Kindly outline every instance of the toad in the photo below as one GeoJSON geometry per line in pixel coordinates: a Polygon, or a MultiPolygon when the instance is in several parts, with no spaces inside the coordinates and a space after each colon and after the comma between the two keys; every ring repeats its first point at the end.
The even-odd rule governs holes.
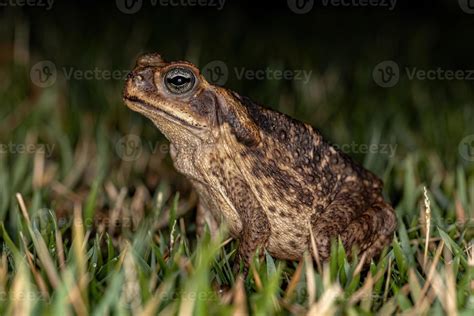
{"type": "Polygon", "coordinates": [[[266,251],[275,258],[298,261],[307,250],[323,261],[329,259],[332,241],[340,239],[348,255],[356,249],[366,263],[380,254],[383,248],[390,244],[396,225],[396,218],[393,207],[384,200],[382,193],[383,184],[380,179],[324,140],[320,132],[311,126],[263,106],[231,90],[208,83],[197,67],[186,61],[167,62],[158,54],[147,54],[140,57],[126,81],[123,98],[128,107],[150,119],[170,142],[170,152],[175,168],[191,182],[199,197],[197,222],[201,228],[207,223],[211,228],[225,222],[231,235],[239,240],[237,262],[248,268],[254,254],[266,251]]]}

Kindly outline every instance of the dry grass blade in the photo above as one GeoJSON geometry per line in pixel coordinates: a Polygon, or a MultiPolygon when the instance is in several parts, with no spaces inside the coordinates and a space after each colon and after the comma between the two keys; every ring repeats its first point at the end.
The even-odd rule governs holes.
{"type": "Polygon", "coordinates": [[[315,274],[313,266],[313,263],[310,256],[306,254],[304,258],[306,269],[307,290],[308,292],[308,306],[312,306],[314,303],[316,299],[316,287],[315,274]]]}
{"type": "Polygon", "coordinates": [[[45,154],[44,150],[38,150],[35,154],[34,160],[33,175],[33,189],[37,189],[42,187],[45,181],[44,181],[45,159],[45,154]]]}
{"type": "Polygon", "coordinates": [[[60,232],[56,226],[55,231],[56,251],[58,257],[59,263],[59,268],[62,270],[64,270],[66,266],[64,251],[64,246],[61,233],[60,232]]]}
{"type": "Polygon", "coordinates": [[[139,283],[138,281],[137,268],[131,251],[127,251],[127,255],[125,256],[123,264],[125,280],[122,289],[122,293],[120,299],[124,304],[130,308],[133,314],[140,314],[142,311],[141,293],[139,283]]]}
{"type": "MultiPolygon", "coordinates": [[[[437,296],[444,310],[446,311],[447,315],[453,316],[457,314],[455,307],[455,302],[453,305],[452,298],[452,293],[449,293],[450,291],[447,284],[444,282],[442,276],[436,271],[433,275],[431,285],[437,296]]],[[[454,296],[455,298],[455,293],[454,296]]]]}
{"type": "Polygon", "coordinates": [[[46,244],[43,239],[39,233],[37,233],[34,238],[36,239],[35,244],[39,259],[43,266],[53,287],[57,287],[60,283],[60,279],[55,268],[54,262],[50,255],[46,244]]]}
{"type": "Polygon", "coordinates": [[[365,281],[363,286],[359,289],[350,297],[349,301],[349,305],[353,305],[365,298],[370,297],[373,289],[374,284],[377,283],[380,278],[385,274],[386,270],[387,269],[379,269],[376,274],[374,278],[370,273],[367,277],[365,281]]]}
{"type": "Polygon", "coordinates": [[[466,222],[466,212],[460,200],[456,198],[455,203],[455,207],[457,222],[460,224],[465,224],[466,222]]]}
{"type": "Polygon", "coordinates": [[[229,243],[233,240],[235,239],[232,237],[229,238],[222,242],[219,246],[219,248],[221,248],[228,244],[229,243]]]}
{"type": "Polygon", "coordinates": [[[254,265],[252,263],[251,268],[252,274],[254,279],[255,285],[260,292],[263,288],[262,282],[260,277],[254,265]]]}
{"type": "Polygon", "coordinates": [[[364,252],[359,262],[354,271],[353,276],[356,276],[360,274],[364,266],[366,261],[367,253],[364,252]]]}
{"type": "Polygon", "coordinates": [[[343,294],[342,290],[338,284],[333,284],[324,292],[322,296],[318,302],[312,305],[307,315],[310,316],[319,316],[334,315],[336,310],[335,304],[337,299],[343,294]]]}
{"type": "Polygon", "coordinates": [[[73,241],[72,245],[75,257],[76,263],[77,272],[76,272],[79,291],[80,295],[77,295],[74,297],[75,301],[79,301],[77,306],[83,305],[87,306],[87,289],[88,279],[86,263],[86,254],[84,248],[85,244],[84,225],[82,219],[82,210],[80,205],[76,203],[74,207],[73,235],[73,241]]]}
{"type": "Polygon", "coordinates": [[[74,273],[73,271],[68,269],[62,274],[63,278],[63,282],[67,295],[67,300],[72,306],[76,314],[80,316],[84,316],[88,314],[86,305],[85,305],[83,300],[81,296],[80,289],[78,285],[79,281],[75,280],[74,273]]]}
{"type": "Polygon", "coordinates": [[[167,282],[161,284],[154,294],[152,298],[148,300],[147,304],[144,307],[142,312],[137,315],[144,316],[150,316],[157,315],[157,311],[161,303],[162,303],[166,293],[171,289],[173,283],[167,282]]]}
{"type": "Polygon", "coordinates": [[[239,276],[236,278],[236,282],[234,287],[233,304],[235,307],[233,313],[234,316],[243,316],[248,315],[247,306],[246,295],[244,285],[244,280],[242,276],[239,276]]]}
{"type": "Polygon", "coordinates": [[[1,257],[0,258],[0,290],[2,293],[6,293],[6,289],[8,280],[8,266],[7,259],[6,255],[2,253],[1,257]]]}
{"type": "Polygon", "coordinates": [[[21,194],[17,192],[16,197],[19,204],[20,210],[21,211],[23,216],[27,222],[27,223],[31,228],[31,221],[28,213],[27,210],[24,200],[21,194]]]}
{"type": "Polygon", "coordinates": [[[319,256],[319,252],[316,243],[313,233],[312,229],[309,229],[310,235],[312,252],[317,265],[318,271],[320,274],[323,270],[322,269],[322,264],[319,256]]]}
{"type": "Polygon", "coordinates": [[[301,260],[289,283],[285,292],[285,295],[283,299],[285,301],[289,301],[299,282],[301,278],[302,270],[303,270],[304,262],[305,261],[301,260]]]}
{"type": "Polygon", "coordinates": [[[28,264],[35,280],[39,288],[42,295],[44,299],[49,299],[49,294],[48,289],[46,283],[39,272],[37,270],[32,260],[33,256],[28,250],[27,242],[26,241],[22,232],[20,232],[20,238],[22,242],[24,247],[24,251],[27,259],[28,264]]]}
{"type": "Polygon", "coordinates": [[[425,283],[420,293],[420,297],[421,299],[416,303],[415,308],[419,308],[424,304],[428,304],[428,305],[432,302],[424,303],[427,298],[427,293],[432,283],[432,280],[436,270],[436,267],[440,259],[442,252],[444,248],[444,241],[441,241],[435,253],[435,255],[433,261],[430,265],[430,267],[428,272],[426,271],[428,267],[424,267],[424,271],[427,276],[425,283]]]}
{"type": "MultiPolygon", "coordinates": [[[[414,270],[410,267],[408,271],[409,284],[410,288],[410,293],[414,302],[416,302],[420,301],[421,289],[421,288],[414,270]]],[[[426,310],[426,308],[430,306],[428,304],[424,304],[417,308],[417,312],[421,312],[426,310]]]]}
{"type": "Polygon", "coordinates": [[[446,302],[446,307],[448,315],[458,315],[457,309],[456,294],[456,278],[453,272],[452,260],[449,251],[445,248],[445,257],[449,263],[444,266],[446,288],[445,292],[446,302]]]}
{"type": "Polygon", "coordinates": [[[32,304],[34,300],[32,298],[36,297],[35,293],[32,291],[28,273],[28,269],[22,260],[18,260],[19,266],[18,270],[14,278],[13,283],[10,290],[10,298],[9,315],[31,315],[33,307],[32,304]]]}
{"type": "Polygon", "coordinates": [[[424,198],[425,212],[425,228],[426,226],[425,244],[424,257],[423,266],[426,267],[427,262],[428,258],[428,254],[430,237],[431,217],[431,206],[426,187],[423,187],[424,191],[424,195],[425,199],[424,198]]]}
{"type": "Polygon", "coordinates": [[[50,282],[53,287],[58,287],[60,283],[60,279],[58,274],[55,268],[54,262],[50,255],[46,244],[43,239],[41,235],[33,230],[29,216],[26,207],[24,200],[21,194],[17,193],[16,196],[22,213],[26,221],[29,228],[32,240],[37,251],[38,256],[42,265],[45,270],[47,275],[50,282]]]}
{"type": "MultiPolygon", "coordinates": [[[[78,282],[72,286],[72,290],[68,291],[68,296],[69,300],[73,307],[78,316],[84,316],[88,314],[87,312],[87,308],[82,297],[81,292],[80,284],[83,283],[82,280],[78,280],[78,282]]],[[[72,280],[71,283],[73,282],[72,280]]]]}

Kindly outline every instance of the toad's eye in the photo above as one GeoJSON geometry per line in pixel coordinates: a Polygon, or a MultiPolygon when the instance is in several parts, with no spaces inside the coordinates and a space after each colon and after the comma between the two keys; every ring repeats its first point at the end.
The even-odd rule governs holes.
{"type": "Polygon", "coordinates": [[[190,70],[183,68],[178,67],[170,70],[166,73],[164,77],[165,85],[170,92],[176,94],[181,94],[185,93],[189,91],[194,87],[196,79],[194,73],[190,70]]]}

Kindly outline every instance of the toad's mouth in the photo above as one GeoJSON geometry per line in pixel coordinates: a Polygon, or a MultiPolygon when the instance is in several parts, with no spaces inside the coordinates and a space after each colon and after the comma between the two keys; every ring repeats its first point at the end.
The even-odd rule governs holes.
{"type": "Polygon", "coordinates": [[[144,112],[144,114],[150,113],[157,114],[174,123],[196,131],[201,130],[201,128],[190,123],[185,120],[174,115],[166,111],[156,107],[145,101],[133,96],[125,95],[124,100],[127,105],[130,108],[135,111],[144,112]]]}

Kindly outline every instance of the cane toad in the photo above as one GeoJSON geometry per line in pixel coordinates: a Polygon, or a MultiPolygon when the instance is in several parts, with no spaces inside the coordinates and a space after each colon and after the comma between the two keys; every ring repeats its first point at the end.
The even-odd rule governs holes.
{"type": "Polygon", "coordinates": [[[340,238],[348,254],[356,247],[368,263],[391,241],[396,225],[394,210],[382,197],[382,181],[325,141],[317,130],[284,114],[268,109],[233,91],[210,84],[193,64],[184,61],[166,62],[157,54],[148,54],[139,58],[134,69],[129,75],[125,86],[123,98],[129,108],[142,114],[151,120],[170,142],[171,155],[175,168],[190,180],[199,196],[198,218],[201,223],[205,220],[210,224],[226,222],[231,234],[240,241],[237,259],[247,267],[256,250],[267,250],[270,255],[281,259],[298,260],[306,250],[312,251],[310,233],[314,236],[317,253],[320,259],[327,260],[330,254],[331,241],[340,238]]]}

